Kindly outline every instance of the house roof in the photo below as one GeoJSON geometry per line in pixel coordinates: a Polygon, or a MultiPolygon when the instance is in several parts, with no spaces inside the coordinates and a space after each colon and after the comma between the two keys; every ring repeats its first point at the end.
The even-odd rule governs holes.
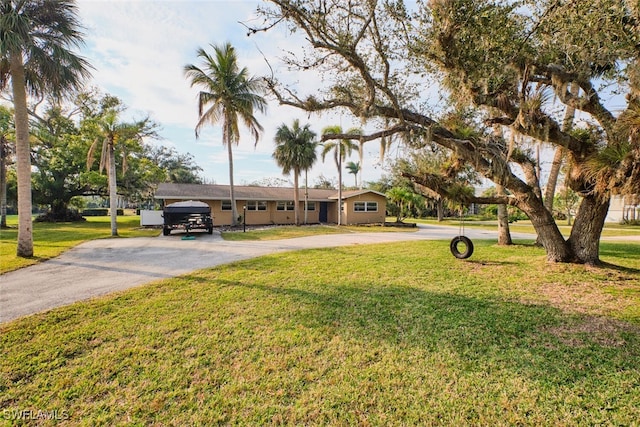
{"type": "MultiPolygon", "coordinates": [[[[359,195],[371,193],[379,195],[386,198],[385,194],[376,191],[364,189],[362,190],[351,190],[343,191],[342,193],[342,197],[343,199],[347,199],[353,197],[359,196],[359,195]]],[[[328,197],[330,198],[328,199],[337,200],[339,196],[334,190],[334,195],[328,197]]]]}
{"type": "MultiPolygon", "coordinates": [[[[160,183],[154,198],[159,199],[198,200],[230,200],[230,185],[160,183]]],[[[234,186],[236,200],[288,201],[293,201],[294,189],[291,187],[270,187],[248,186],[234,186]]],[[[338,195],[335,189],[322,189],[308,188],[308,201],[321,201],[338,200],[338,195]]],[[[343,191],[343,199],[367,193],[374,193],[384,196],[384,194],[369,190],[358,190],[354,191],[343,191]]],[[[300,199],[303,199],[305,190],[302,187],[299,191],[300,199]]]]}

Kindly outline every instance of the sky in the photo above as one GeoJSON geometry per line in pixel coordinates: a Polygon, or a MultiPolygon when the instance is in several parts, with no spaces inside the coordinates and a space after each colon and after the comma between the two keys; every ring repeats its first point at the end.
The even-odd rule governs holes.
{"type": "MultiPolygon", "coordinates": [[[[300,35],[292,35],[280,28],[249,36],[244,25],[258,25],[261,21],[255,9],[264,3],[257,0],[77,0],[79,17],[83,26],[85,44],[79,52],[93,65],[92,79],[88,83],[106,93],[119,97],[128,108],[127,112],[133,119],[148,116],[161,126],[158,144],[173,147],[180,153],[191,153],[202,170],[201,175],[207,183],[229,184],[228,155],[223,145],[220,126],[206,126],[197,139],[194,131],[197,120],[197,88],[192,88],[183,71],[186,64],[201,65],[195,51],[201,47],[211,52],[210,45],[230,42],[237,50],[240,65],[256,76],[269,75],[271,71],[264,58],[268,59],[278,77],[305,94],[317,93],[319,79],[287,69],[279,59],[288,51],[296,51],[303,42],[300,35]]],[[[243,127],[239,145],[234,147],[234,184],[239,185],[279,178],[293,182],[293,177],[284,175],[271,156],[275,146],[273,140],[277,127],[283,124],[291,126],[295,118],[303,125],[309,123],[318,136],[326,125],[340,125],[345,129],[361,126],[359,122],[346,115],[310,116],[305,112],[270,101],[266,114],[256,114],[264,130],[258,144],[243,127]]],[[[385,171],[379,160],[379,144],[374,141],[365,144],[365,157],[361,175],[365,182],[378,180],[385,171]]],[[[338,173],[332,157],[328,155],[324,163],[320,157],[309,173],[309,185],[314,185],[322,175],[337,184],[338,173]]],[[[355,185],[354,176],[343,170],[343,182],[347,185],[355,185]]],[[[347,161],[360,161],[355,151],[347,161]]]]}

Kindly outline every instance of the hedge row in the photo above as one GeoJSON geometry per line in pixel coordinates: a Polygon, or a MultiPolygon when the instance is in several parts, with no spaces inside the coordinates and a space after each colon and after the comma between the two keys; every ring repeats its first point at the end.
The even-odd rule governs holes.
{"type": "MultiPolygon", "coordinates": [[[[83,216],[108,216],[109,214],[109,209],[105,208],[93,208],[89,209],[84,209],[82,213],[83,216]]],[[[117,215],[123,217],[124,213],[123,209],[117,209],[117,215]]]]}

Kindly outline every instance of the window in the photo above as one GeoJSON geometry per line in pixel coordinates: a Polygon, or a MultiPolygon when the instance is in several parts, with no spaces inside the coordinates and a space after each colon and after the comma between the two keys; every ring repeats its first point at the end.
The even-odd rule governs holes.
{"type": "Polygon", "coordinates": [[[378,203],[376,202],[354,202],[354,211],[357,212],[377,212],[378,210],[378,203]]]}
{"type": "Polygon", "coordinates": [[[267,202],[265,201],[247,201],[246,204],[246,209],[250,211],[266,211],[267,209],[267,202]]]}
{"type": "Polygon", "coordinates": [[[295,206],[293,201],[278,201],[276,207],[277,211],[293,211],[295,206]]]}
{"type": "Polygon", "coordinates": [[[232,209],[232,205],[230,200],[222,200],[221,203],[221,210],[224,211],[231,211],[232,209]]]}
{"type": "Polygon", "coordinates": [[[315,202],[307,202],[307,211],[315,211],[315,202]]]}

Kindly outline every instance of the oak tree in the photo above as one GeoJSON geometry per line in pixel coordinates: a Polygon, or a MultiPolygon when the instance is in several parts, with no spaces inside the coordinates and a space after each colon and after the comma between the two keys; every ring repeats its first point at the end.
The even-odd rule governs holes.
{"type": "MultiPolygon", "coordinates": [[[[482,197],[452,193],[450,185],[442,176],[426,174],[410,176],[413,181],[447,198],[456,198],[461,202],[492,203],[516,206],[529,217],[551,262],[599,263],[599,240],[612,195],[640,193],[640,14],[636,0],[520,0],[441,0],[419,1],[411,9],[401,1],[270,0],[271,6],[260,10],[266,21],[263,27],[253,29],[254,34],[283,23],[304,36],[309,44],[303,55],[290,54],[286,59],[288,66],[322,73],[324,85],[319,94],[299,94],[295,87],[284,85],[274,76],[268,79],[269,86],[282,105],[291,105],[315,113],[340,108],[369,123],[373,120],[389,124],[358,139],[365,142],[400,133],[420,135],[422,140],[439,145],[469,165],[480,175],[505,189],[504,196],[482,197]],[[544,204],[537,161],[525,144],[531,139],[564,149],[568,159],[567,185],[582,197],[570,236],[566,239],[560,232],[549,209],[544,204]],[[483,113],[484,133],[468,136],[439,122],[426,94],[441,90],[448,104],[473,106],[483,113]],[[575,109],[583,124],[580,133],[564,128],[556,107],[558,103],[575,109]],[[520,136],[512,143],[493,135],[493,126],[504,126],[506,131],[520,136]],[[616,94],[616,101],[613,108],[603,100],[616,94]],[[578,86],[577,94],[569,88],[578,86]]],[[[331,138],[342,139],[354,136],[333,134],[331,138]]]]}

